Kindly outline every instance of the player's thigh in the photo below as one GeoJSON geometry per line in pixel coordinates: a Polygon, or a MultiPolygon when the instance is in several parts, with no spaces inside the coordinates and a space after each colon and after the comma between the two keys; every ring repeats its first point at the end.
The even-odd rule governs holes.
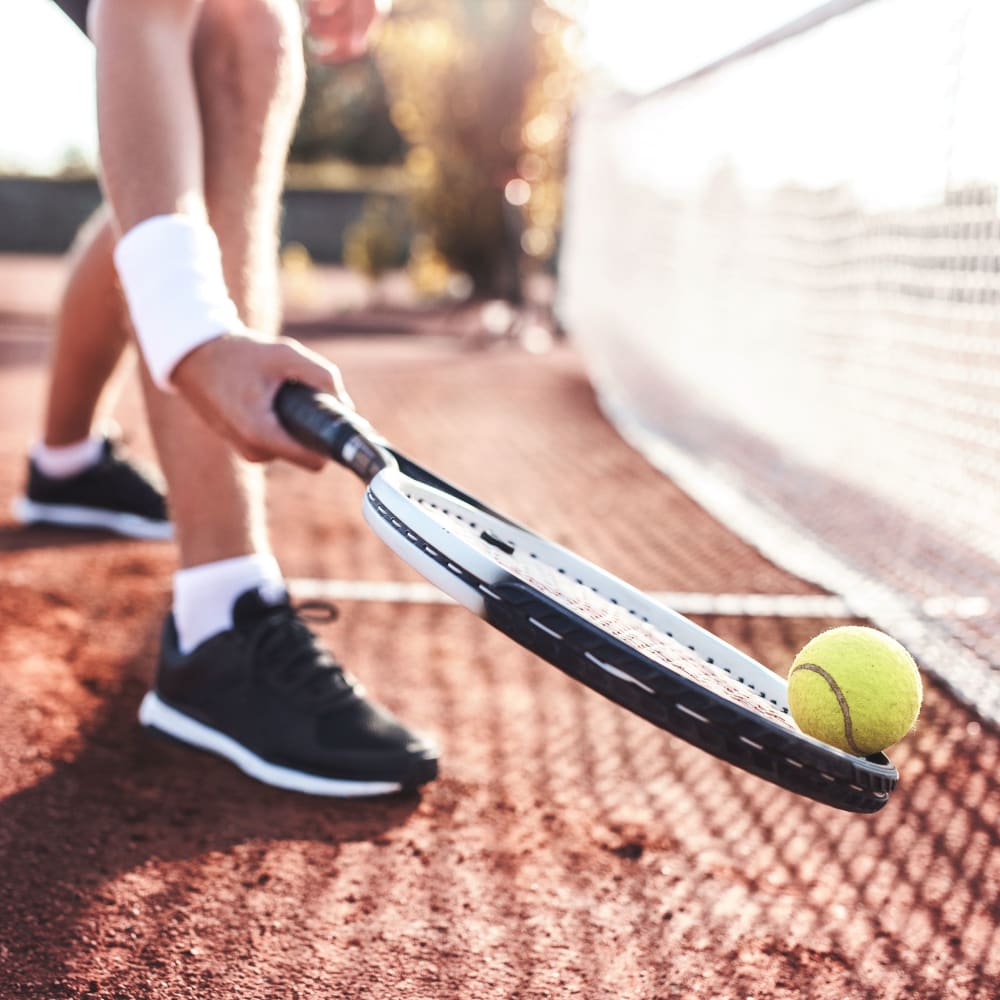
{"type": "Polygon", "coordinates": [[[205,0],[195,40],[195,63],[203,104],[218,105],[231,115],[252,120],[281,116],[294,118],[300,106],[305,79],[300,8],[297,0],[205,0]]]}

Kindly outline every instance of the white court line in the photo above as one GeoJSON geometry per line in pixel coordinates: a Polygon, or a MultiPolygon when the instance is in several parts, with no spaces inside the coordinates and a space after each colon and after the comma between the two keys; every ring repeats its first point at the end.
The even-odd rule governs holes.
{"type": "MultiPolygon", "coordinates": [[[[692,592],[650,592],[653,599],[684,614],[705,614],[791,618],[802,617],[851,617],[851,611],[843,600],[835,596],[819,595],[712,594],[692,592]]],[[[289,580],[289,588],[297,598],[411,604],[451,604],[455,602],[431,584],[422,582],[362,581],[297,578],[289,580]]]]}
{"type": "Polygon", "coordinates": [[[356,581],[303,578],[292,578],[287,581],[290,590],[296,598],[413,604],[455,604],[453,600],[433,585],[426,583],[410,583],[387,581],[356,581]]]}
{"type": "MultiPolygon", "coordinates": [[[[692,614],[786,618],[841,618],[868,617],[843,598],[831,595],[754,594],[657,591],[648,593],[651,598],[683,614],[692,614]]],[[[300,599],[319,599],[400,604],[454,604],[453,600],[430,583],[417,582],[345,580],[298,578],[289,580],[290,590],[300,599]]],[[[931,618],[971,619],[991,613],[992,605],[987,598],[957,597],[928,598],[923,604],[924,612],[931,618]]]]}

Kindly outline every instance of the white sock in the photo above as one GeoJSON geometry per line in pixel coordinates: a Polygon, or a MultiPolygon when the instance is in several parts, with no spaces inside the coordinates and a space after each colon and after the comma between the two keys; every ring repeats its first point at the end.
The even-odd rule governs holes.
{"type": "Polygon", "coordinates": [[[260,587],[283,594],[285,589],[283,577],[276,559],[270,554],[252,554],[181,569],[174,574],[173,611],[180,651],[185,655],[215,634],[229,629],[233,626],[232,609],[237,598],[250,589],[260,587]]]}
{"type": "Polygon", "coordinates": [[[49,478],[69,478],[97,464],[101,457],[105,441],[104,434],[94,434],[82,440],[69,445],[59,446],[51,446],[39,441],[31,449],[31,458],[40,471],[49,478]]]}

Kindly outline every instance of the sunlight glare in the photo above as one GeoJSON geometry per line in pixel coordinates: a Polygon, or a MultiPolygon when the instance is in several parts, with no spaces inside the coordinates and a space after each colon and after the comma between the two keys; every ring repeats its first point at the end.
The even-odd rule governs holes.
{"type": "Polygon", "coordinates": [[[753,4],[740,0],[703,0],[696,4],[665,0],[585,0],[581,16],[584,56],[589,64],[616,86],[626,91],[641,92],[670,82],[786,23],[818,5],[815,0],[757,0],[753,4]]]}
{"type": "Polygon", "coordinates": [[[37,0],[6,0],[0,9],[0,90],[5,96],[0,103],[0,171],[42,174],[57,171],[69,161],[96,162],[96,124],[93,71],[94,57],[92,46],[54,4],[37,0]]]}

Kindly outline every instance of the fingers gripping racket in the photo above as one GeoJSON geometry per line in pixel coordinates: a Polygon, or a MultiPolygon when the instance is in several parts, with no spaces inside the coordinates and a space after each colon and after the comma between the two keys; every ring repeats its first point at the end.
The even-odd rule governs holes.
{"type": "Polygon", "coordinates": [[[275,408],[282,425],[300,442],[354,471],[367,486],[362,510],[367,523],[392,550],[452,598],[525,647],[608,699],[709,753],[798,794],[848,811],[871,813],[883,808],[898,780],[897,771],[882,753],[866,758],[852,756],[803,734],[789,716],[785,680],[716,636],[601,569],[537,535],[457,489],[391,448],[363,419],[333,398],[296,383],[285,383],[276,395],[275,408]]]}

